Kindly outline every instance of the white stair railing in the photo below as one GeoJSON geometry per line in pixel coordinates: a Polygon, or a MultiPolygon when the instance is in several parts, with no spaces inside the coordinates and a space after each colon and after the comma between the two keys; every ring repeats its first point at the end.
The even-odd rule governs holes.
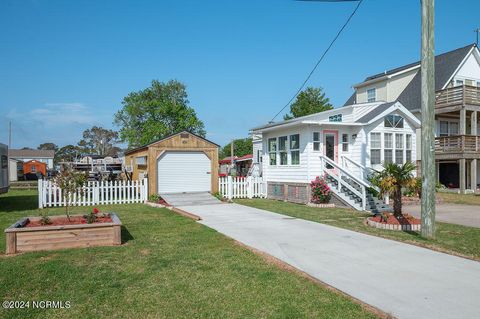
{"type": "Polygon", "coordinates": [[[343,155],[341,156],[342,162],[342,167],[352,172],[358,172],[358,177],[362,179],[363,181],[368,182],[369,178],[373,170],[374,169],[372,169],[361,164],[348,157],[348,156],[343,155]]]}
{"type": "Polygon", "coordinates": [[[320,155],[322,172],[327,175],[336,180],[337,183],[335,192],[339,195],[343,194],[342,193],[342,187],[346,188],[355,195],[361,200],[361,204],[351,203],[353,207],[359,210],[366,210],[367,194],[367,188],[371,187],[370,183],[367,182],[357,176],[353,173],[343,167],[330,159],[324,155],[320,155]],[[343,177],[345,177],[349,179],[358,185],[358,189],[354,187],[351,183],[347,182],[343,177]],[[331,166],[331,168],[327,168],[327,165],[331,166]]]}

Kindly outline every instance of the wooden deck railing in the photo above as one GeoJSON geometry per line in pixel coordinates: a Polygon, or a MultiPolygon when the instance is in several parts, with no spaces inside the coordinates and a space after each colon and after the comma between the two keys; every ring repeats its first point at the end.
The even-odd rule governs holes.
{"type": "Polygon", "coordinates": [[[480,136],[468,135],[459,135],[455,136],[435,137],[435,151],[445,153],[453,153],[476,152],[480,152],[480,136]]]}
{"type": "Polygon", "coordinates": [[[476,105],[480,106],[480,87],[476,87],[472,86],[463,85],[441,90],[436,92],[436,101],[435,108],[441,108],[455,106],[476,105]]]}

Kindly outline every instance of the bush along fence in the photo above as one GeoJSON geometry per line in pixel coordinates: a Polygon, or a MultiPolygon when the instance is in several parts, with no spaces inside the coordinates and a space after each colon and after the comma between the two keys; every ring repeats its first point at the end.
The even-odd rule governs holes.
{"type": "MultiPolygon", "coordinates": [[[[70,195],[68,201],[70,206],[84,206],[106,204],[142,203],[147,201],[148,193],[148,181],[146,178],[138,181],[89,181],[83,187],[78,189],[75,193],[70,195]]],[[[62,194],[62,189],[58,187],[51,181],[38,180],[38,204],[39,208],[61,206],[65,206],[66,200],[62,194]]]]}
{"type": "Polygon", "coordinates": [[[221,195],[225,198],[231,199],[236,198],[245,198],[266,197],[267,193],[267,185],[261,177],[254,177],[250,176],[246,177],[236,177],[229,176],[225,177],[219,177],[219,191],[221,195]]]}

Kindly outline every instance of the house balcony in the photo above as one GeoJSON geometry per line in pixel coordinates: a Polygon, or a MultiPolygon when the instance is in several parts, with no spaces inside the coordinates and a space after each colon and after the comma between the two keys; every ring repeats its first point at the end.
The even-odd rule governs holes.
{"type": "Polygon", "coordinates": [[[452,136],[435,137],[435,153],[436,159],[444,160],[449,159],[480,159],[480,136],[474,135],[456,135],[452,136]]]}
{"type": "Polygon", "coordinates": [[[474,111],[480,110],[480,87],[469,86],[467,85],[463,85],[440,90],[436,92],[435,113],[437,114],[446,113],[463,109],[474,111]]]}

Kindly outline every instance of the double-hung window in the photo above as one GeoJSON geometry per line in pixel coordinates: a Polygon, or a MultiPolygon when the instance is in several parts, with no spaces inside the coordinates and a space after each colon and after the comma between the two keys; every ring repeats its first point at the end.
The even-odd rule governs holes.
{"type": "Polygon", "coordinates": [[[402,134],[396,133],[395,136],[395,163],[400,165],[404,163],[404,135],[402,134]]]}
{"type": "Polygon", "coordinates": [[[370,157],[371,163],[372,165],[381,164],[381,133],[370,133],[370,157]]]}
{"type": "Polygon", "coordinates": [[[391,133],[384,133],[384,162],[385,164],[393,162],[393,134],[391,133]]]}
{"type": "Polygon", "coordinates": [[[276,151],[277,153],[277,142],[276,138],[269,138],[268,141],[269,162],[270,165],[276,165],[277,163],[277,156],[276,151]]]}
{"type": "Polygon", "coordinates": [[[314,132],[313,135],[313,150],[316,151],[320,151],[321,142],[320,139],[320,132],[314,132]]]}
{"type": "Polygon", "coordinates": [[[412,135],[410,134],[406,134],[406,160],[407,162],[411,162],[412,160],[412,135]]]}
{"type": "Polygon", "coordinates": [[[279,165],[288,165],[288,160],[287,145],[288,137],[286,136],[280,136],[278,140],[279,145],[278,150],[279,148],[280,161],[279,165]]]}
{"type": "Polygon", "coordinates": [[[342,134],[342,152],[348,152],[349,150],[349,135],[347,134],[342,134]]]}
{"type": "Polygon", "coordinates": [[[293,134],[295,135],[290,135],[290,149],[291,161],[291,165],[299,165],[300,163],[300,141],[299,134],[293,134]]]}
{"type": "Polygon", "coordinates": [[[367,92],[367,102],[375,102],[376,100],[376,88],[371,88],[373,89],[368,89],[367,92]]]}

